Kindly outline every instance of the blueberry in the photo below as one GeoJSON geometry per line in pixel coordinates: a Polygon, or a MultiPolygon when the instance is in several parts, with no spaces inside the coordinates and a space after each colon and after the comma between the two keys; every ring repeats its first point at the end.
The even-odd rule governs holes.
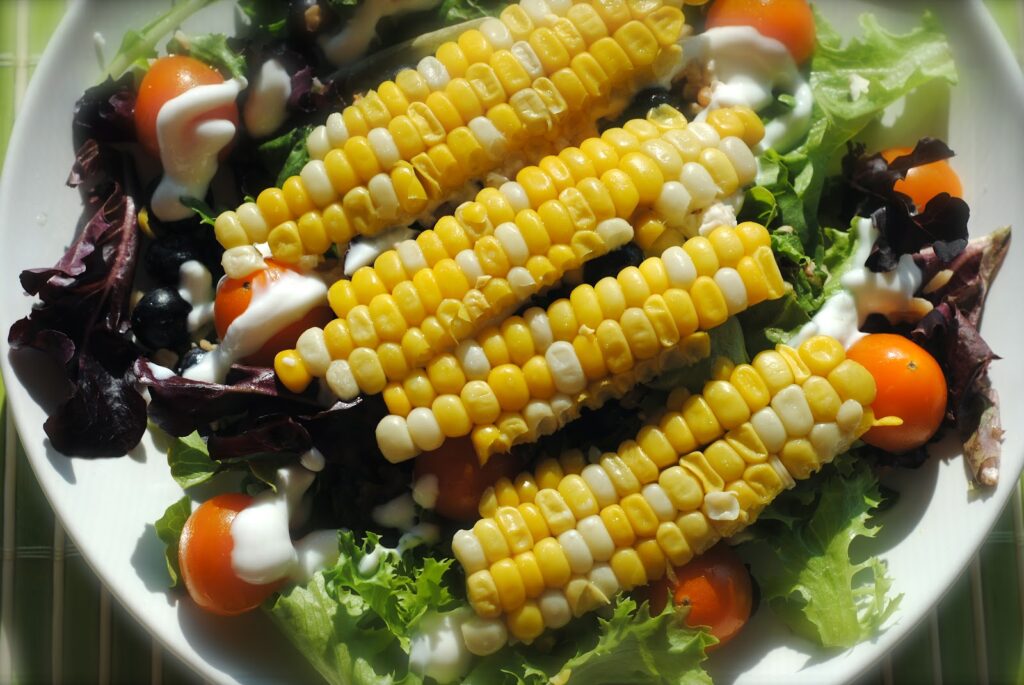
{"type": "Polygon", "coordinates": [[[187,234],[174,233],[161,237],[150,244],[145,255],[145,265],[147,270],[158,282],[169,285],[176,285],[179,281],[179,271],[181,264],[187,261],[194,260],[202,261],[202,249],[191,236],[187,234]]]}
{"type": "Polygon", "coordinates": [[[184,373],[185,370],[194,366],[208,353],[199,347],[193,346],[186,351],[179,362],[178,369],[178,373],[184,373]]]}
{"type": "Polygon", "coordinates": [[[176,289],[165,287],[160,287],[146,293],[136,306],[132,313],[132,327],[137,339],[145,346],[152,349],[166,348],[174,350],[184,346],[190,339],[187,322],[188,315],[192,308],[180,295],[176,289]]]}

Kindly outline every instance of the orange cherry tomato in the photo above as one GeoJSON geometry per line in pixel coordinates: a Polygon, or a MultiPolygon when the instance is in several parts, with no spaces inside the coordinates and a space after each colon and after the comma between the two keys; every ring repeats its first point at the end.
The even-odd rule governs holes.
{"type": "Polygon", "coordinates": [[[739,632],[749,619],[752,608],[753,587],[749,572],[735,551],[726,544],[720,543],[683,566],[675,568],[675,583],[666,576],[649,587],[649,596],[652,615],[663,612],[670,589],[675,606],[688,606],[690,610],[685,622],[692,627],[707,626],[719,642],[714,648],[728,642],[739,632]]]}
{"type": "Polygon", "coordinates": [[[706,27],[711,28],[725,26],[751,26],[767,37],[773,38],[784,44],[798,65],[804,62],[814,53],[816,34],[813,14],[806,0],[716,0],[711,6],[706,19],[706,27]]]}
{"type": "Polygon", "coordinates": [[[502,477],[513,478],[523,467],[519,459],[508,454],[494,455],[484,466],[480,465],[470,438],[447,439],[439,449],[419,455],[416,459],[414,472],[416,479],[430,474],[438,478],[439,493],[435,507],[435,511],[446,518],[457,521],[469,521],[477,519],[480,499],[484,491],[502,477]]]}
{"type": "MultiPolygon", "coordinates": [[[[295,270],[283,263],[266,259],[267,268],[257,271],[242,279],[223,279],[218,286],[214,307],[214,322],[218,336],[223,339],[230,324],[248,308],[256,288],[263,289],[273,287],[273,283],[281,279],[284,273],[295,270]]],[[[278,331],[255,353],[244,359],[250,364],[263,367],[272,367],[275,355],[282,350],[292,348],[300,335],[309,328],[326,325],[334,316],[328,306],[314,308],[301,318],[278,331]]]]}
{"type": "Polygon", "coordinates": [[[862,438],[866,443],[893,453],[901,453],[924,445],[937,431],[944,417],[947,401],[947,386],[945,377],[937,361],[926,350],[907,338],[894,334],[872,334],[860,340],[848,350],[847,357],[862,364],[874,377],[877,387],[877,395],[872,407],[876,417],[896,416],[904,420],[901,426],[879,426],[870,429],[862,438]]]}
{"type": "MultiPolygon", "coordinates": [[[[134,116],[138,136],[143,147],[155,157],[160,156],[156,125],[158,112],[166,102],[197,86],[223,83],[224,79],[219,72],[195,58],[184,56],[167,56],[154,61],[142,80],[136,100],[134,116]]],[[[239,115],[237,106],[233,103],[213,110],[202,119],[226,119],[238,126],[239,115]]],[[[225,154],[226,148],[220,154],[225,154]]]]}
{"type": "MultiPolygon", "coordinates": [[[[893,189],[910,197],[919,212],[927,205],[928,201],[940,193],[945,192],[954,197],[962,198],[963,192],[961,181],[946,159],[911,168],[905,178],[896,182],[893,189]]],[[[910,154],[913,149],[908,147],[886,149],[881,153],[886,162],[891,163],[894,159],[910,154]]]]}
{"type": "Polygon", "coordinates": [[[251,503],[252,497],[242,494],[221,494],[205,502],[194,511],[185,523],[179,542],[179,563],[183,582],[190,595],[199,606],[213,613],[224,615],[236,615],[256,608],[280,586],[281,582],[264,585],[256,585],[245,582],[235,575],[231,561],[233,542],[230,531],[232,522],[237,514],[251,503]]]}

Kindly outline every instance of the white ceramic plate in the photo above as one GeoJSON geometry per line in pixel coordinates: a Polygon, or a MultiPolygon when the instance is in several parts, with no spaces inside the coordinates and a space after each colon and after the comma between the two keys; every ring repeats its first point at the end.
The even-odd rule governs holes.
{"type": "MultiPolygon", "coordinates": [[[[69,459],[53,451],[41,429],[46,415],[12,371],[5,337],[10,324],[28,312],[31,301],[20,292],[16,278],[21,269],[53,265],[71,239],[81,210],[77,192],[63,185],[73,159],[70,128],[72,105],[84,89],[99,79],[93,33],[102,32],[113,50],[125,30],[139,27],[168,4],[162,0],[144,2],[83,0],[72,5],[36,72],[13,134],[0,190],[0,271],[6,280],[0,291],[0,354],[16,425],[35,473],[71,538],[112,593],[142,624],[203,677],[221,683],[314,682],[301,658],[261,614],[223,620],[203,613],[166,591],[161,547],[151,525],[182,494],[169,475],[163,455],[148,439],[127,458],[100,460],[69,459]]],[[[1003,401],[1003,423],[1010,428],[1004,446],[1003,477],[997,490],[980,497],[971,497],[960,458],[934,459],[920,470],[895,474],[891,483],[903,493],[896,508],[886,513],[886,528],[877,543],[904,598],[894,622],[875,639],[840,654],[819,653],[777,624],[767,610],[759,612],[741,638],[716,654],[710,666],[718,682],[827,683],[849,680],[880,658],[919,622],[965,567],[1004,506],[1024,462],[1024,366],[1018,352],[1024,331],[1017,298],[1024,287],[1024,245],[1017,241],[989,299],[983,332],[994,349],[1006,358],[993,366],[993,379],[1003,401]]],[[[980,1],[933,0],[954,46],[962,83],[952,91],[947,117],[943,87],[909,100],[896,130],[875,127],[879,144],[905,144],[923,134],[944,137],[958,154],[953,163],[963,179],[972,212],[971,233],[982,234],[1024,216],[1024,140],[1020,122],[1024,114],[1024,83],[1006,45],[980,1]]],[[[876,12],[888,28],[905,29],[916,23],[925,2],[822,1],[818,4],[832,23],[848,34],[856,30],[856,16],[864,10],[876,12]]],[[[199,32],[232,29],[231,6],[221,3],[192,18],[185,27],[199,32]]]]}

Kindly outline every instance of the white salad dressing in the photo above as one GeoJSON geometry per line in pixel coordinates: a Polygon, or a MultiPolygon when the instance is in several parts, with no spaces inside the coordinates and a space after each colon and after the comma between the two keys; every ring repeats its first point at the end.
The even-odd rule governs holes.
{"type": "Polygon", "coordinates": [[[413,526],[400,537],[396,547],[388,547],[378,543],[373,550],[361,559],[358,566],[358,570],[361,575],[371,575],[376,571],[382,559],[386,556],[392,555],[399,557],[407,550],[422,545],[432,545],[437,543],[440,538],[440,529],[435,524],[427,523],[420,523],[413,526]]]}
{"type": "Polygon", "coordinates": [[[261,287],[259,280],[255,283],[251,301],[247,308],[231,323],[219,345],[182,374],[187,378],[209,382],[221,382],[234,362],[255,353],[277,332],[292,323],[299,320],[315,307],[326,304],[328,288],[322,279],[314,275],[306,275],[285,269],[271,287],[261,287]]]}
{"type": "Polygon", "coordinates": [[[708,110],[724,107],[746,105],[757,111],[765,108],[775,101],[774,91],[781,89],[793,97],[793,106],[787,113],[779,115],[765,125],[765,135],[758,150],[770,148],[784,151],[800,140],[809,128],[813,102],[812,90],[798,70],[788,50],[780,41],[764,36],[752,27],[741,26],[715,27],[686,39],[682,43],[686,61],[697,60],[706,64],[712,78],[710,105],[695,119],[702,122],[708,110]]]}
{"type": "Polygon", "coordinates": [[[349,244],[348,251],[345,256],[344,267],[344,274],[350,277],[355,271],[364,266],[372,265],[375,259],[382,253],[394,247],[401,242],[415,237],[417,232],[405,226],[398,226],[383,231],[372,236],[359,236],[349,244]]]}
{"type": "Polygon", "coordinates": [[[249,97],[244,107],[243,118],[247,131],[255,138],[265,137],[277,130],[287,117],[287,104],[292,92],[291,78],[279,60],[272,59],[263,63],[259,73],[253,83],[249,97]]]}
{"type": "MultiPolygon", "coordinates": [[[[334,564],[338,558],[337,530],[314,531],[295,543],[290,536],[290,522],[301,504],[303,496],[315,478],[315,471],[298,464],[278,469],[276,476],[276,490],[269,489],[255,496],[252,503],[238,514],[231,524],[232,548],[232,569],[239,578],[253,584],[267,584],[286,578],[302,583],[306,582],[318,571],[334,564]]],[[[300,461],[322,467],[322,462],[313,457],[309,461],[304,454],[300,461]]]]}
{"type": "Polygon", "coordinates": [[[380,19],[409,12],[429,9],[439,4],[441,0],[367,0],[358,4],[357,8],[342,30],[335,34],[321,39],[320,45],[329,61],[336,66],[341,66],[363,55],[376,35],[376,26],[380,19]]]}
{"type": "Polygon", "coordinates": [[[372,509],[371,515],[375,523],[383,527],[409,530],[414,526],[416,517],[415,505],[412,497],[408,492],[372,509]]]}
{"type": "Polygon", "coordinates": [[[426,474],[416,479],[413,485],[412,492],[412,497],[416,504],[425,509],[433,509],[436,505],[440,489],[438,476],[431,474],[426,474]]]}
{"type": "Polygon", "coordinates": [[[878,233],[870,219],[860,218],[856,224],[858,245],[852,259],[853,263],[858,265],[839,277],[843,289],[830,297],[809,323],[804,325],[788,344],[797,345],[817,334],[833,336],[847,348],[866,335],[858,329],[870,314],[875,313],[887,316],[897,315],[911,310],[913,297],[923,284],[923,274],[910,255],[903,255],[900,259],[897,268],[890,272],[876,273],[864,266],[878,233]]]}
{"type": "Polygon", "coordinates": [[[164,174],[152,197],[151,206],[156,217],[164,221],[178,221],[192,216],[193,212],[179,201],[181,197],[204,198],[218,165],[217,155],[236,135],[236,125],[227,119],[204,119],[211,111],[234,102],[238,95],[247,85],[246,79],[238,77],[219,84],[197,86],[167,101],[158,111],[156,127],[162,165],[164,174]]]}
{"type": "Polygon", "coordinates": [[[196,260],[188,260],[179,266],[179,295],[193,307],[187,317],[187,323],[188,331],[193,334],[197,333],[213,321],[214,303],[212,281],[212,274],[202,263],[196,260]]]}
{"type": "Polygon", "coordinates": [[[468,671],[471,664],[472,656],[466,646],[462,633],[462,624],[472,616],[472,611],[467,608],[461,608],[452,612],[444,614],[431,613],[422,618],[418,631],[410,638],[409,667],[411,672],[431,678],[442,684],[454,682],[463,677],[468,671]]]}

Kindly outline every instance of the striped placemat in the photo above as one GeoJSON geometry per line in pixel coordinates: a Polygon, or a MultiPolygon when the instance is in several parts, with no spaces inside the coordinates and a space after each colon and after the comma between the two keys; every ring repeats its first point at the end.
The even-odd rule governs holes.
{"type": "MultiPolygon", "coordinates": [[[[110,597],[64,534],[33,476],[6,409],[3,383],[0,379],[0,547],[0,683],[189,683],[202,682],[174,657],[169,655],[110,597]]],[[[1022,483],[971,566],[940,604],[860,685],[879,683],[1024,683],[1024,512],[1022,508],[1022,483]]],[[[66,0],[0,0],[0,172],[13,121],[37,61],[64,11],[66,0]]],[[[1019,0],[986,0],[1007,39],[1024,61],[1024,4],[1019,0]]]]}

